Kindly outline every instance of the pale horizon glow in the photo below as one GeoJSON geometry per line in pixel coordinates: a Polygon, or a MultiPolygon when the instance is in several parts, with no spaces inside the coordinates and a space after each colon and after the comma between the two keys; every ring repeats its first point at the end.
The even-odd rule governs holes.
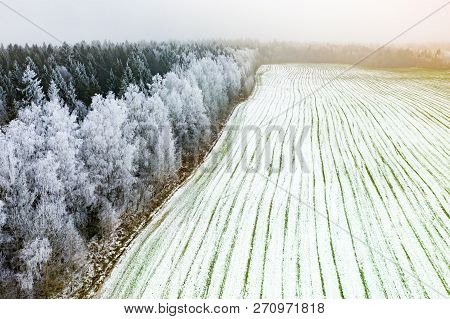
{"type": "MultiPolygon", "coordinates": [[[[446,2],[442,0],[421,1],[417,0],[287,0],[137,0],[120,1],[116,0],[78,1],[58,0],[1,0],[60,40],[70,43],[93,40],[118,42],[123,41],[203,40],[214,39],[251,39],[267,41],[275,40],[305,42],[362,43],[382,43],[390,40],[446,2]]],[[[7,44],[12,43],[23,44],[58,43],[53,38],[23,19],[0,3],[0,43],[7,44]]],[[[440,11],[397,40],[396,43],[419,43],[450,42],[450,4],[440,11]]]]}

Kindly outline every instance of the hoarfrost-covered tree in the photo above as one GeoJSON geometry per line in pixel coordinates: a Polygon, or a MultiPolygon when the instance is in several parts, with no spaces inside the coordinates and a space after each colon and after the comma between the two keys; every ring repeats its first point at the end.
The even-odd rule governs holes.
{"type": "MultiPolygon", "coordinates": [[[[5,201],[5,190],[0,186],[0,293],[4,298],[9,297],[16,297],[18,290],[15,273],[12,270],[9,264],[11,258],[11,254],[15,253],[13,245],[11,243],[11,237],[8,231],[4,227],[8,222],[7,209],[5,201]]],[[[7,150],[3,148],[7,146],[6,136],[0,130],[0,146],[2,150],[0,153],[0,164],[7,150]]],[[[0,175],[0,184],[4,186],[3,176],[0,175]]]]}
{"type": "Polygon", "coordinates": [[[24,106],[32,103],[38,105],[42,104],[45,97],[41,86],[41,82],[38,78],[36,72],[32,68],[32,64],[28,64],[22,78],[22,83],[24,87],[22,90],[22,93],[24,97],[22,103],[20,103],[24,106]]]}
{"type": "Polygon", "coordinates": [[[134,84],[136,81],[135,79],[131,68],[127,61],[127,64],[124,70],[124,71],[121,82],[119,95],[123,95],[126,91],[128,87],[130,84],[134,84]]]}
{"type": "Polygon", "coordinates": [[[139,177],[145,182],[154,182],[162,181],[174,173],[178,165],[178,161],[170,122],[167,111],[159,95],[147,96],[135,85],[130,85],[127,90],[124,96],[124,102],[128,109],[128,115],[127,126],[130,131],[128,137],[132,139],[130,143],[136,146],[136,156],[135,160],[139,177]]]}
{"type": "Polygon", "coordinates": [[[42,275],[42,271],[50,256],[52,250],[49,242],[47,238],[39,239],[41,238],[37,238],[28,243],[26,243],[24,248],[20,250],[19,254],[19,258],[23,265],[24,271],[17,276],[19,282],[22,289],[28,292],[32,291],[35,280],[41,279],[42,275]]]}
{"type": "Polygon", "coordinates": [[[223,73],[225,85],[227,89],[228,97],[230,98],[234,97],[238,95],[241,89],[241,73],[239,67],[235,61],[223,55],[217,56],[217,63],[221,65],[223,69],[223,73]]]}
{"type": "Polygon", "coordinates": [[[152,77],[150,69],[145,57],[140,49],[135,49],[131,57],[130,62],[130,68],[135,76],[137,83],[142,90],[145,89],[146,85],[151,79],[152,77]]]}
{"type": "Polygon", "coordinates": [[[135,146],[128,143],[128,139],[125,133],[125,127],[127,120],[127,109],[122,100],[115,98],[113,94],[109,94],[106,98],[95,96],[92,102],[91,109],[81,126],[81,136],[83,140],[81,147],[81,153],[88,172],[90,181],[94,187],[94,194],[97,216],[91,216],[91,224],[97,217],[102,231],[107,233],[116,227],[119,218],[132,194],[133,186],[135,182],[134,171],[135,173],[134,162],[135,146]]]}
{"type": "Polygon", "coordinates": [[[56,66],[52,71],[52,75],[51,79],[55,84],[59,92],[59,95],[72,113],[75,108],[76,110],[77,102],[75,89],[71,81],[72,77],[66,68],[60,66],[56,66]]]}
{"type": "MultiPolygon", "coordinates": [[[[6,223],[7,215],[6,217],[5,204],[2,199],[1,201],[0,199],[0,248],[4,242],[8,240],[7,235],[4,234],[3,229],[3,228],[6,223]]],[[[3,279],[5,270],[4,263],[4,257],[2,252],[0,252],[0,279],[3,279]]],[[[0,136],[0,140],[2,139],[0,136]]]]}
{"type": "Polygon", "coordinates": [[[207,116],[203,102],[202,93],[196,85],[194,88],[186,78],[181,78],[176,74],[170,71],[166,76],[163,82],[164,88],[161,93],[164,101],[169,110],[178,144],[186,153],[194,153],[209,139],[210,129],[210,122],[207,116]]]}
{"type": "Polygon", "coordinates": [[[17,256],[7,256],[12,260],[20,260],[17,276],[21,286],[30,291],[30,282],[34,284],[42,278],[34,275],[35,266],[29,268],[34,262],[27,259],[40,260],[43,264],[44,259],[34,259],[32,251],[40,247],[36,245],[35,239],[47,239],[52,252],[53,259],[46,261],[47,270],[52,276],[56,273],[70,273],[82,264],[84,257],[84,245],[75,227],[73,215],[69,212],[66,200],[66,193],[73,189],[67,186],[70,181],[65,166],[70,164],[67,156],[61,155],[66,151],[61,134],[67,123],[61,120],[61,114],[69,117],[67,112],[58,112],[58,106],[49,102],[40,108],[34,104],[20,113],[18,119],[10,123],[5,135],[0,140],[0,145],[4,151],[0,156],[0,188],[3,192],[2,199],[10,239],[6,246],[24,247],[17,252],[17,256]],[[51,136],[55,136],[59,141],[52,141],[51,136]]]}
{"type": "Polygon", "coordinates": [[[2,150],[0,154],[0,187],[3,191],[2,198],[6,215],[8,227],[15,232],[10,234],[17,242],[29,234],[34,225],[36,215],[33,212],[33,208],[38,192],[36,188],[34,168],[35,161],[38,156],[37,151],[42,142],[35,132],[34,127],[30,127],[21,121],[15,120],[9,124],[8,129],[0,141],[0,145],[2,150]]]}
{"type": "Polygon", "coordinates": [[[199,60],[192,61],[187,71],[188,78],[194,86],[198,86],[202,92],[205,106],[207,109],[210,120],[214,123],[218,120],[222,106],[226,105],[228,101],[227,89],[224,77],[224,71],[222,65],[215,62],[212,58],[207,57],[199,60]]]}
{"type": "Polygon", "coordinates": [[[108,81],[107,79],[107,90],[111,92],[116,92],[117,90],[117,78],[112,69],[110,69],[108,81]]]}
{"type": "Polygon", "coordinates": [[[48,91],[48,100],[51,101],[55,101],[59,103],[61,102],[59,94],[59,89],[54,81],[55,80],[51,80],[48,91]]]}
{"type": "Polygon", "coordinates": [[[6,108],[6,94],[4,89],[0,86],[0,125],[6,124],[8,116],[6,108]]]}
{"type": "Polygon", "coordinates": [[[82,142],[78,132],[79,127],[74,114],[69,114],[69,110],[61,105],[55,93],[53,99],[39,108],[35,106],[26,109],[21,113],[20,118],[26,124],[34,126],[36,133],[42,140],[42,148],[51,152],[58,164],[57,176],[61,176],[64,190],[64,198],[67,208],[74,216],[76,222],[80,225],[84,224],[88,207],[91,203],[91,199],[93,194],[93,187],[89,182],[84,164],[80,158],[80,149],[82,142]]]}
{"type": "MultiPolygon", "coordinates": [[[[3,238],[2,237],[2,229],[5,224],[6,220],[6,214],[4,208],[4,203],[1,199],[0,201],[0,242],[1,242],[3,238]]],[[[2,134],[1,132],[0,134],[2,134]]]]}
{"type": "Polygon", "coordinates": [[[240,68],[241,78],[241,88],[244,93],[249,94],[253,87],[255,79],[254,75],[256,72],[257,65],[256,61],[260,59],[256,51],[251,49],[245,48],[246,49],[233,50],[233,56],[237,64],[240,68]]]}

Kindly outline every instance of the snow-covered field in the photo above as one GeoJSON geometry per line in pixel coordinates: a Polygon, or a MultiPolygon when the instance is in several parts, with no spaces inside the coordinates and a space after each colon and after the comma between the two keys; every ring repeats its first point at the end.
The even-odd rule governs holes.
{"type": "Polygon", "coordinates": [[[237,107],[220,139],[206,161],[157,213],[153,221],[130,246],[99,293],[100,298],[256,298],[274,297],[379,298],[446,297],[450,296],[449,245],[449,206],[450,76],[448,72],[409,70],[398,72],[355,68],[318,90],[316,90],[349,67],[344,65],[265,65],[259,69],[257,85],[251,97],[237,107]],[[302,137],[301,150],[297,144],[302,137]]]}

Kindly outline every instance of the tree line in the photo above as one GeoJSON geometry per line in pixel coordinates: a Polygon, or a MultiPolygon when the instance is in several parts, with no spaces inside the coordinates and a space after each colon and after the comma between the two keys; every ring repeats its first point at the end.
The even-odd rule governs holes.
{"type": "Polygon", "coordinates": [[[399,46],[384,46],[353,44],[311,44],[287,42],[275,42],[270,43],[250,42],[239,42],[240,45],[247,43],[246,46],[257,49],[260,53],[260,59],[265,63],[321,63],[356,64],[360,66],[383,68],[409,68],[407,67],[438,69],[450,69],[450,57],[445,49],[420,47],[416,48],[411,48],[399,46]]]}

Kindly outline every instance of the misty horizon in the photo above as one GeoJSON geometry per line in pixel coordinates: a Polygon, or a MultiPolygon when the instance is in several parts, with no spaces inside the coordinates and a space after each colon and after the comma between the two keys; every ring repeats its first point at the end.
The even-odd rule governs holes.
{"type": "Polygon", "coordinates": [[[155,1],[145,2],[138,0],[129,1],[125,4],[120,1],[98,1],[86,3],[82,0],[75,3],[68,1],[53,2],[48,0],[33,1],[32,0],[0,1],[0,28],[8,31],[0,34],[0,44],[59,44],[58,40],[71,44],[83,41],[117,42],[176,41],[240,40],[247,39],[264,42],[279,41],[316,44],[321,43],[377,45],[388,41],[399,35],[434,11],[442,8],[396,40],[392,45],[405,46],[438,45],[448,47],[450,36],[450,9],[449,2],[434,0],[425,2],[400,0],[392,3],[386,0],[380,1],[367,0],[363,1],[347,0],[336,3],[328,0],[312,1],[297,1],[288,0],[274,1],[264,0],[260,1],[250,0],[242,3],[236,0],[209,2],[205,0],[169,1],[155,1]],[[35,22],[37,27],[25,19],[35,22]]]}

